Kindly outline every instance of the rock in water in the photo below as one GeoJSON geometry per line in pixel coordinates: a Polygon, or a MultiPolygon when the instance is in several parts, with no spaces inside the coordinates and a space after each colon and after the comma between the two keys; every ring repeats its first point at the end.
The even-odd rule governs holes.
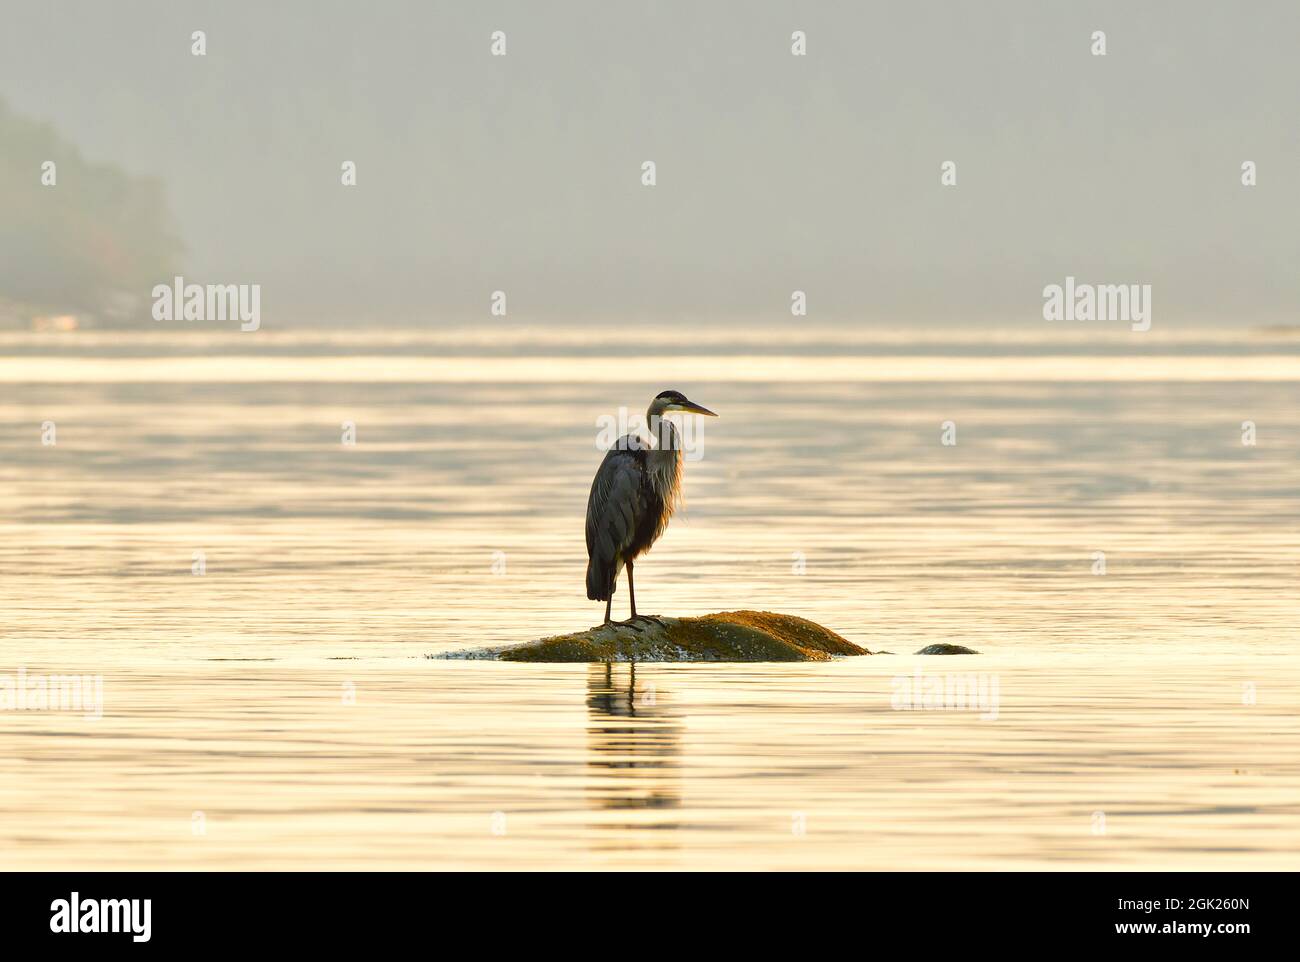
{"type": "Polygon", "coordinates": [[[947,655],[980,654],[977,651],[958,645],[943,643],[937,643],[922,648],[914,653],[917,655],[947,655]]]}
{"type": "Polygon", "coordinates": [[[682,618],[665,618],[638,621],[637,626],[600,626],[580,632],[546,638],[493,653],[498,660],[525,662],[602,662],[606,661],[699,662],[824,661],[836,655],[867,655],[871,652],[804,618],[774,613],[745,610],[682,618]]]}

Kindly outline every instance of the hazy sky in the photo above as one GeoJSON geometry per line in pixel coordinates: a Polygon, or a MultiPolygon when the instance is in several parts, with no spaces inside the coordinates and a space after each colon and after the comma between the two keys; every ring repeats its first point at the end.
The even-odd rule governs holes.
{"type": "MultiPolygon", "coordinates": [[[[186,249],[184,275],[200,283],[260,283],[266,321],[393,319],[433,324],[486,321],[491,290],[507,291],[511,321],[723,316],[768,321],[788,320],[790,291],[807,290],[811,320],[877,324],[1042,323],[1042,288],[1071,274],[1086,282],[1152,284],[1155,326],[1200,322],[1239,324],[1300,320],[1300,2],[989,3],[669,2],[224,3],[0,0],[0,94],[14,111],[49,124],[90,159],[161,180],[186,249]],[[808,56],[790,56],[791,31],[807,32],[808,56]],[[358,187],[340,186],[342,161],[357,162],[358,187]],[[207,57],[191,56],[191,31],[207,31],[207,57]],[[940,163],[957,162],[957,187],[940,186],[940,163]],[[507,57],[489,55],[491,31],[508,35],[507,57]],[[1258,163],[1258,187],[1241,186],[1242,161],[1258,163]],[[1091,56],[1091,31],[1106,31],[1108,55],[1091,56]],[[657,163],[658,186],[640,185],[642,161],[657,163]]],[[[34,170],[30,184],[3,184],[0,191],[41,190],[34,170]]]]}

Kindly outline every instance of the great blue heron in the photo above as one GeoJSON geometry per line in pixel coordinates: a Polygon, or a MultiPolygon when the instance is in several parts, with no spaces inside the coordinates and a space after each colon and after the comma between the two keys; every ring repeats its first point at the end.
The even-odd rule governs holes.
{"type": "Polygon", "coordinates": [[[605,623],[610,624],[612,601],[620,571],[626,566],[631,610],[629,622],[637,620],[632,563],[661,536],[679,502],[682,464],[681,440],[677,430],[665,414],[678,411],[716,417],[715,413],[693,402],[677,391],[667,390],[654,397],[647,411],[646,421],[657,444],[635,434],[624,435],[608,450],[592,483],[586,514],[586,541],[589,557],[586,579],[588,599],[606,601],[605,623]]]}

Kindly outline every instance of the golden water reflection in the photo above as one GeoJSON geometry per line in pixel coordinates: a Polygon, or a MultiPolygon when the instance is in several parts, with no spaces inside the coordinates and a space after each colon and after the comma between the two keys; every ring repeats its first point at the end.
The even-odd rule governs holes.
{"type": "MultiPolygon", "coordinates": [[[[667,692],[659,682],[638,679],[636,664],[590,664],[587,675],[587,765],[588,770],[587,805],[596,812],[661,812],[680,809],[682,802],[681,786],[682,724],[667,692]]],[[[659,831],[679,828],[677,818],[656,814],[650,817],[596,818],[591,827],[615,832],[617,840],[612,846],[606,837],[596,836],[593,847],[603,850],[621,850],[631,847],[673,847],[670,838],[646,838],[643,830],[659,831]]]]}

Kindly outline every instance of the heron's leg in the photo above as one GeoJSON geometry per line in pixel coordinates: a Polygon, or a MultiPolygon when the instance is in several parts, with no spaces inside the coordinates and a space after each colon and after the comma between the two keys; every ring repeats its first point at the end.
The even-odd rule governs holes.
{"type": "Polygon", "coordinates": [[[611,621],[612,593],[607,601],[607,604],[604,621],[605,624],[609,624],[611,621]]]}
{"type": "Polygon", "coordinates": [[[629,588],[629,593],[631,605],[631,615],[627,623],[638,621],[651,621],[663,625],[662,621],[658,616],[648,615],[638,615],[636,610],[634,589],[633,584],[633,566],[630,561],[626,565],[628,574],[629,588]]]}
{"type": "Polygon", "coordinates": [[[632,611],[632,617],[625,621],[616,622],[610,621],[610,607],[612,604],[612,595],[607,603],[606,620],[606,625],[613,625],[619,627],[627,627],[638,633],[642,633],[642,629],[635,623],[638,620],[635,612],[635,606],[634,591],[632,581],[632,563],[626,563],[629,585],[629,593],[631,597],[632,611]]]}

